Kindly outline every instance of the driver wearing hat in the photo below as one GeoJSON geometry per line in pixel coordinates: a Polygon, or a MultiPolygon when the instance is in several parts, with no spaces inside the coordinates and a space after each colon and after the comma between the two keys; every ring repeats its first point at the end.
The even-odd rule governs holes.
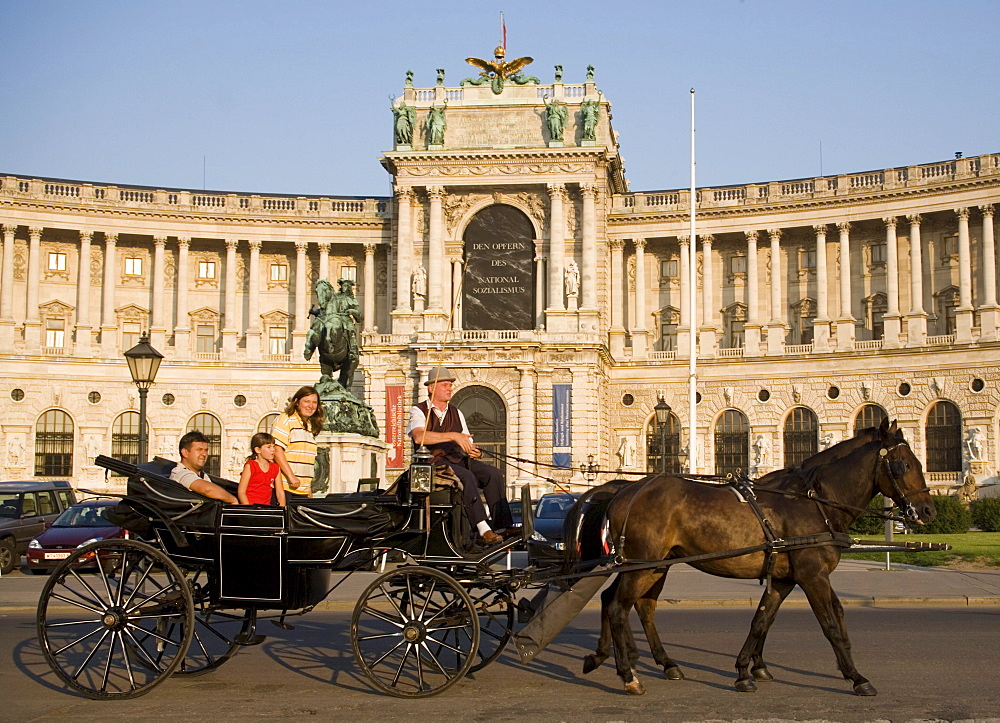
{"type": "Polygon", "coordinates": [[[478,461],[483,452],[474,443],[463,414],[458,408],[449,404],[456,378],[444,367],[431,368],[425,385],[428,389],[428,400],[411,407],[407,433],[417,446],[424,445],[462,480],[463,488],[463,504],[468,518],[476,530],[482,543],[492,545],[501,542],[505,537],[519,533],[514,529],[501,471],[494,466],[478,461]],[[479,494],[482,488],[488,507],[484,506],[479,494]]]}

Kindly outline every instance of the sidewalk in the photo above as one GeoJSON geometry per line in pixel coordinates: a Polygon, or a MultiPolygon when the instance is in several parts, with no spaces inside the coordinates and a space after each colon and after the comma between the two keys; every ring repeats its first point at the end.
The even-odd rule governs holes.
{"type": "MultiPolygon", "coordinates": [[[[895,565],[887,572],[883,563],[844,560],[832,575],[833,587],[844,606],[959,606],[1000,605],[1000,571],[967,571],[895,565]]],[[[712,576],[679,564],[670,571],[661,599],[663,606],[704,607],[756,607],[763,589],[756,580],[733,580],[712,576]]],[[[34,611],[47,578],[15,572],[0,578],[0,614],[6,613],[34,611]]],[[[364,590],[375,577],[375,573],[355,573],[316,607],[320,610],[350,610],[364,590]]],[[[809,605],[801,589],[795,588],[784,605],[803,606],[809,605]]],[[[599,599],[595,597],[587,606],[599,607],[599,599]]],[[[524,564],[515,553],[512,565],[524,564]]]]}

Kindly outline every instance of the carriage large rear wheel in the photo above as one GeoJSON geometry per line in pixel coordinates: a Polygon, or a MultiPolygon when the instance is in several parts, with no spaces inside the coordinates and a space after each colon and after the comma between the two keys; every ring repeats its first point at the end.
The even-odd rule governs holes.
{"type": "Polygon", "coordinates": [[[377,689],[398,697],[428,697],[442,692],[464,677],[475,662],[480,638],[480,625],[474,602],[460,584],[448,575],[433,568],[415,566],[398,568],[379,577],[364,591],[354,610],[351,627],[351,644],[358,666],[377,689]]]}
{"type": "Polygon", "coordinates": [[[136,697],[146,693],[171,675],[183,660],[191,640],[194,627],[194,613],[191,592],[180,569],[161,551],[136,540],[107,540],[91,544],[74,552],[53,571],[41,593],[37,614],[37,633],[44,657],[59,678],[77,692],[94,699],[119,699],[136,697]],[[89,570],[83,566],[97,566],[89,570]]]}
{"type": "Polygon", "coordinates": [[[191,590],[194,604],[194,623],[191,641],[183,660],[174,674],[181,676],[197,676],[214,670],[230,659],[247,640],[248,636],[255,628],[256,615],[254,609],[223,611],[215,609],[211,604],[211,581],[206,570],[198,569],[189,574],[187,582],[191,590]]]}

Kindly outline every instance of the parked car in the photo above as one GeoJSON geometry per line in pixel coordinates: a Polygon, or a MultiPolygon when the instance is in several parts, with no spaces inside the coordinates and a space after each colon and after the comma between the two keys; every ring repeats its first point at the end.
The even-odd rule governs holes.
{"type": "Polygon", "coordinates": [[[568,512],[580,495],[568,493],[551,493],[541,497],[535,506],[533,518],[534,531],[527,545],[529,564],[550,564],[560,561],[565,547],[563,540],[563,523],[568,512]]]}
{"type": "MultiPolygon", "coordinates": [[[[27,567],[34,575],[50,571],[77,549],[95,541],[128,537],[127,532],[104,517],[109,510],[119,504],[117,499],[85,501],[72,506],[59,515],[50,527],[29,543],[27,553],[27,567]]],[[[94,557],[88,557],[87,562],[92,562],[94,557]]]]}
{"type": "Polygon", "coordinates": [[[27,551],[29,542],[44,531],[61,513],[77,502],[74,490],[67,480],[49,481],[10,481],[0,482],[0,574],[7,574],[14,570],[23,554],[27,551]]]}

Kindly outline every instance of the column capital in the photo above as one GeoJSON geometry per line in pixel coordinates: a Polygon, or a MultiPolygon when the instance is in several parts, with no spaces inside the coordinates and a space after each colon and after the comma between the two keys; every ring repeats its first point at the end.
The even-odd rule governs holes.
{"type": "MultiPolygon", "coordinates": [[[[374,254],[378,246],[379,245],[375,243],[367,242],[363,244],[364,250],[366,254],[374,254]]],[[[326,243],[327,250],[330,244],[326,243]]]]}
{"type": "Polygon", "coordinates": [[[990,217],[994,215],[994,204],[987,204],[979,207],[980,212],[982,213],[984,217],[990,217]]]}
{"type": "Polygon", "coordinates": [[[306,240],[299,239],[294,242],[297,253],[305,254],[307,250],[309,241],[306,240]]]}
{"type": "Polygon", "coordinates": [[[646,242],[646,238],[632,238],[633,244],[637,250],[645,248],[646,242]]]}
{"type": "Polygon", "coordinates": [[[12,235],[16,234],[17,224],[0,224],[0,231],[5,235],[9,234],[12,235]]]}
{"type": "Polygon", "coordinates": [[[251,252],[259,252],[262,245],[262,241],[258,239],[248,240],[248,245],[251,252]]]}
{"type": "Polygon", "coordinates": [[[189,247],[191,239],[188,237],[178,237],[178,248],[180,249],[187,250],[189,247]]]}
{"type": "Polygon", "coordinates": [[[699,236],[704,246],[711,246],[714,242],[714,235],[710,234],[704,234],[699,236]]]}
{"type": "Polygon", "coordinates": [[[316,241],[315,244],[321,253],[329,253],[332,243],[328,241],[316,241]]]}
{"type": "Polygon", "coordinates": [[[608,241],[609,247],[614,250],[620,250],[624,248],[624,239],[618,238],[609,238],[608,241]]]}
{"type": "Polygon", "coordinates": [[[954,209],[954,211],[960,220],[968,220],[969,216],[969,208],[965,207],[966,208],[958,208],[954,209]]]}
{"type": "Polygon", "coordinates": [[[752,242],[757,243],[759,236],[759,232],[756,230],[749,230],[744,232],[745,240],[748,242],[752,242]]]}
{"type": "Polygon", "coordinates": [[[581,193],[585,198],[587,197],[596,198],[597,193],[598,189],[597,185],[592,183],[580,183],[580,189],[581,193]]]}
{"type": "Polygon", "coordinates": [[[547,185],[547,190],[551,199],[559,198],[561,199],[565,197],[566,192],[566,188],[565,184],[559,183],[551,183],[547,185]]]}
{"type": "Polygon", "coordinates": [[[818,237],[822,236],[825,237],[827,233],[828,228],[827,224],[817,224],[812,227],[813,230],[818,237]]]}
{"type": "Polygon", "coordinates": [[[42,227],[29,227],[29,236],[32,240],[36,240],[40,239],[43,229],[42,227]]]}
{"type": "Polygon", "coordinates": [[[79,230],[78,232],[82,243],[83,242],[90,243],[92,240],[93,232],[88,230],[79,230]]]}
{"type": "Polygon", "coordinates": [[[690,236],[686,235],[677,236],[678,241],[681,246],[687,246],[690,242],[690,236]]]}
{"type": "Polygon", "coordinates": [[[237,248],[239,243],[238,239],[226,238],[225,240],[225,244],[227,251],[235,251],[237,248]]]}
{"type": "Polygon", "coordinates": [[[412,187],[397,187],[394,192],[396,197],[401,201],[407,202],[412,201],[414,195],[414,191],[412,187]]]}
{"type": "Polygon", "coordinates": [[[914,214],[906,216],[910,225],[919,227],[921,223],[922,219],[921,214],[914,214]]]}
{"type": "Polygon", "coordinates": [[[773,240],[780,240],[782,233],[782,229],[779,228],[767,229],[768,236],[773,240]]]}
{"type": "Polygon", "coordinates": [[[849,233],[851,226],[851,222],[841,222],[837,224],[838,231],[843,234],[844,233],[849,233]]]}
{"type": "Polygon", "coordinates": [[[882,219],[888,231],[890,229],[895,229],[897,225],[897,217],[893,216],[894,217],[886,217],[882,219]]]}
{"type": "Polygon", "coordinates": [[[427,186],[426,191],[429,199],[434,200],[442,200],[445,195],[445,191],[443,186],[427,186]]]}
{"type": "Polygon", "coordinates": [[[118,234],[110,232],[105,232],[105,240],[106,244],[113,245],[117,243],[118,238],[118,234]]]}
{"type": "Polygon", "coordinates": [[[167,240],[167,236],[154,236],[153,239],[155,247],[162,249],[166,244],[167,240]]]}

